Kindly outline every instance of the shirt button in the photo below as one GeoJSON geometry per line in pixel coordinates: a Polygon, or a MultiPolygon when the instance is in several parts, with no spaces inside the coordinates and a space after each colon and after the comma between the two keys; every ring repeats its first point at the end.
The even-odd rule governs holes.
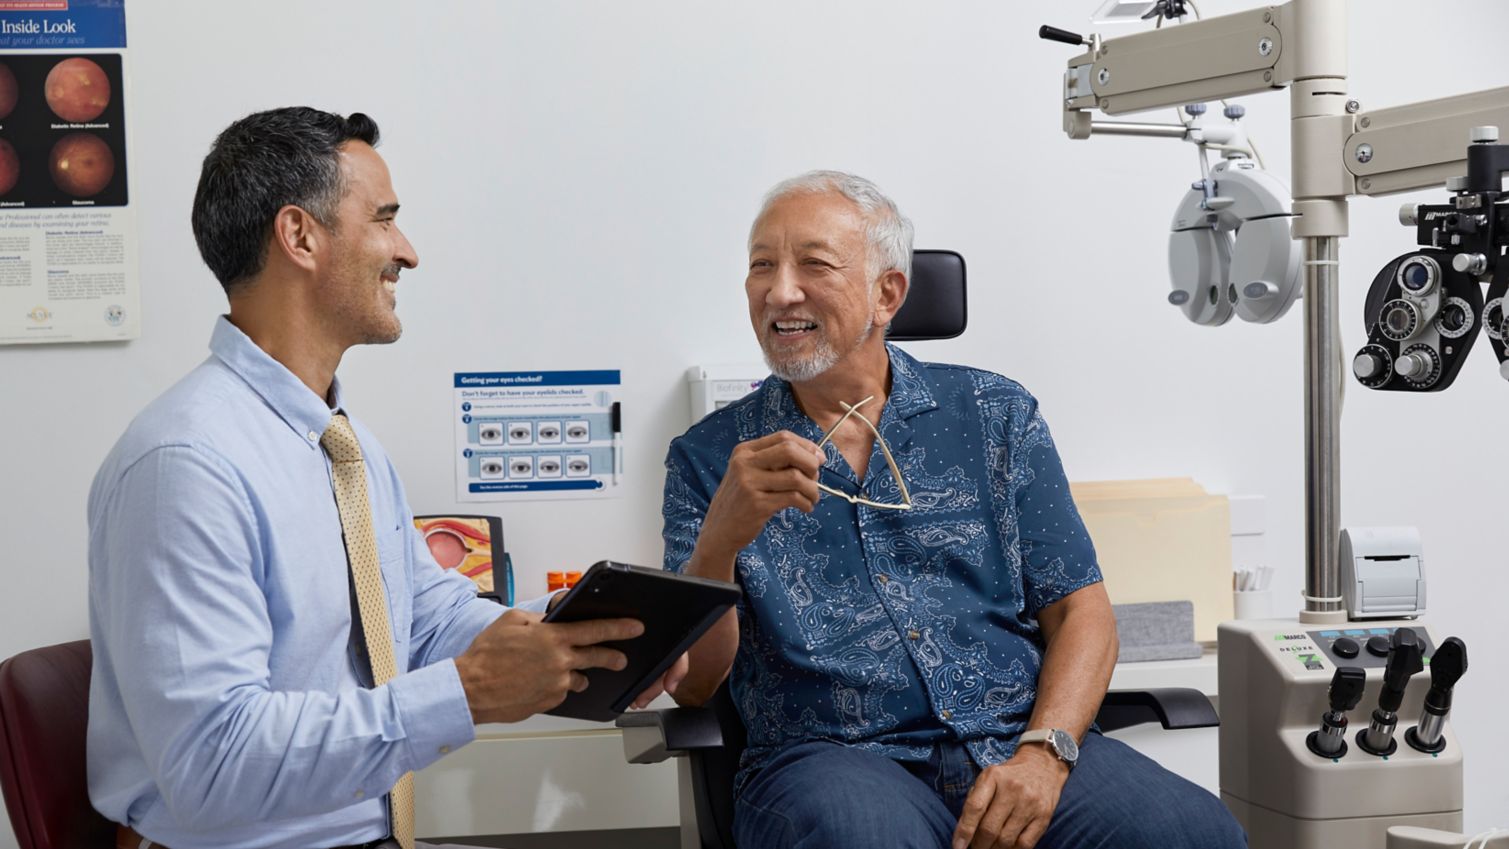
{"type": "Polygon", "coordinates": [[[950,720],[952,716],[952,712],[948,709],[943,709],[940,714],[941,718],[945,720],[950,720]]]}
{"type": "Polygon", "coordinates": [[[888,576],[884,574],[877,575],[878,582],[882,584],[886,584],[889,580],[888,576]]]}
{"type": "Polygon", "coordinates": [[[438,748],[439,753],[443,755],[449,753],[452,748],[447,745],[443,745],[438,748]]]}
{"type": "Polygon", "coordinates": [[[362,799],[365,795],[363,790],[359,789],[355,792],[355,799],[362,799]]]}
{"type": "Polygon", "coordinates": [[[306,434],[308,439],[312,442],[318,442],[319,438],[318,434],[315,431],[311,430],[306,434]]]}
{"type": "Polygon", "coordinates": [[[907,632],[908,639],[912,640],[916,640],[920,638],[920,633],[914,629],[907,632]]]}

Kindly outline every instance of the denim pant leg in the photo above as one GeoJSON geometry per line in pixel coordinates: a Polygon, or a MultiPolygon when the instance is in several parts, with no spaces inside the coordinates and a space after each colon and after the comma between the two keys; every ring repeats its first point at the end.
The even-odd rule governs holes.
{"type": "Polygon", "coordinates": [[[1122,742],[1091,731],[1082,745],[1078,762],[1067,780],[1049,827],[1037,846],[1041,849],[1239,849],[1247,845],[1246,836],[1226,807],[1210,792],[1170,772],[1122,742]]]}
{"type": "Polygon", "coordinates": [[[734,829],[736,845],[750,849],[874,849],[937,849],[948,846],[957,821],[929,786],[891,759],[837,743],[810,742],[786,750],[750,780],[736,803],[734,829]]]}

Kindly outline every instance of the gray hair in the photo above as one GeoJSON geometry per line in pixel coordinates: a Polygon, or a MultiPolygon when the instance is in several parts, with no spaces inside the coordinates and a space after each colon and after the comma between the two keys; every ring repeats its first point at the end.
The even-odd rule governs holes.
{"type": "MultiPolygon", "coordinates": [[[[873,279],[890,270],[901,271],[910,282],[911,276],[914,229],[912,222],[901,214],[896,204],[869,180],[849,173],[830,170],[814,170],[780,182],[766,194],[755,220],[756,225],[775,202],[791,194],[837,192],[858,206],[869,221],[866,230],[869,273],[873,279]]],[[[753,224],[749,238],[753,242],[753,224]]]]}

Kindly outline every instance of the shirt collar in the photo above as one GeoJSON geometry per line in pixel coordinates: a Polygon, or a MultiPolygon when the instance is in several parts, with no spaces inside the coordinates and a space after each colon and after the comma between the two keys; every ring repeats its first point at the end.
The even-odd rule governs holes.
{"type": "MultiPolygon", "coordinates": [[[[891,375],[891,389],[880,425],[883,430],[891,421],[902,422],[920,413],[936,409],[938,405],[928,385],[922,376],[919,361],[892,344],[886,343],[891,375]]],[[[790,383],[781,378],[771,375],[762,388],[766,393],[762,410],[766,432],[788,430],[815,439],[821,436],[815,425],[798,407],[790,383]],[[809,432],[816,432],[818,437],[811,437],[809,432]]],[[[910,437],[910,427],[905,427],[899,436],[903,442],[910,437]]]]}
{"type": "MultiPolygon", "coordinates": [[[[260,348],[225,316],[220,316],[216,323],[210,344],[211,352],[233,372],[246,382],[299,437],[313,448],[318,449],[320,437],[328,426],[333,414],[331,406],[313,392],[288,369],[260,348]]],[[[342,392],[339,381],[332,381],[331,396],[337,410],[343,406],[342,392]]]]}

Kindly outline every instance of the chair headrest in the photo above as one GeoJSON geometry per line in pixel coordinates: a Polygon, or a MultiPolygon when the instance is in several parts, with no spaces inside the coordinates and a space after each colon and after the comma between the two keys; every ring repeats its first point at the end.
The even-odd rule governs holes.
{"type": "Polygon", "coordinates": [[[963,333],[967,323],[966,268],[962,254],[946,250],[915,250],[913,254],[912,277],[906,301],[892,320],[887,338],[893,341],[910,341],[954,338],[963,333]]]}

